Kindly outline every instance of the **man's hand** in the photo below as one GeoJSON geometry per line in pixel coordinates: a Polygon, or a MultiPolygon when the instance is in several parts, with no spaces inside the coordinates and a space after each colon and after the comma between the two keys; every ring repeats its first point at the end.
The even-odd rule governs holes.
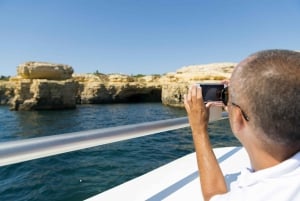
{"type": "Polygon", "coordinates": [[[208,108],[204,105],[202,94],[202,90],[200,86],[194,85],[192,86],[191,86],[187,94],[184,95],[184,105],[188,115],[189,121],[191,128],[193,131],[198,130],[207,130],[207,128],[209,116],[208,108]]]}

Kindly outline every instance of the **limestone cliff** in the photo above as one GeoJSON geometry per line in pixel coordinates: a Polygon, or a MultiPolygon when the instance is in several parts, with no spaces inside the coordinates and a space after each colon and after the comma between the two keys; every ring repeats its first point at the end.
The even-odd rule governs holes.
{"type": "Polygon", "coordinates": [[[88,75],[74,75],[73,77],[79,84],[78,99],[80,103],[85,104],[114,103],[137,102],[159,102],[161,99],[161,91],[160,76],[145,76],[140,78],[131,76],[118,74],[104,75],[94,75],[90,74],[88,75]]]}
{"type": "Polygon", "coordinates": [[[15,95],[11,102],[11,110],[38,110],[61,109],[72,109],[76,107],[76,96],[77,86],[75,82],[71,79],[63,81],[57,81],[41,79],[22,79],[18,80],[15,80],[16,84],[14,85],[16,86],[14,91],[15,95]]]}
{"type": "Polygon", "coordinates": [[[98,103],[109,103],[132,102],[140,102],[159,101],[166,105],[178,107],[183,107],[183,96],[187,91],[188,87],[193,83],[206,82],[219,82],[222,80],[229,79],[235,65],[235,63],[217,63],[213,64],[184,66],[186,67],[181,68],[175,72],[172,72],[162,76],[149,76],[135,77],[126,75],[116,74],[106,75],[102,74],[98,75],[73,75],[73,77],[79,84],[78,98],[79,102],[83,104],[87,103],[91,104],[98,103]]]}
{"type": "Polygon", "coordinates": [[[18,76],[25,79],[38,79],[57,80],[64,80],[72,78],[73,70],[72,66],[61,64],[57,64],[45,62],[25,62],[27,63],[20,64],[17,69],[18,76]]]}
{"type": "Polygon", "coordinates": [[[14,92],[15,86],[13,82],[7,81],[0,81],[0,105],[5,105],[10,104],[11,101],[14,96],[14,92]]]}
{"type": "Polygon", "coordinates": [[[164,76],[161,81],[162,83],[162,103],[166,105],[178,107],[183,107],[183,97],[187,92],[188,88],[191,84],[204,82],[207,83],[218,83],[225,79],[229,79],[234,68],[236,64],[234,63],[212,63],[214,64],[198,65],[192,65],[183,67],[174,72],[169,73],[164,76]]]}
{"type": "Polygon", "coordinates": [[[72,79],[70,79],[73,72],[72,67],[65,65],[59,64],[55,64],[43,62],[26,62],[28,63],[21,64],[18,68],[18,76],[10,79],[10,81],[14,86],[14,97],[9,101],[11,106],[11,110],[33,110],[56,109],[70,109],[76,107],[76,101],[77,83],[72,79]]]}
{"type": "Polygon", "coordinates": [[[132,102],[161,102],[166,105],[178,107],[183,107],[183,95],[186,93],[189,86],[194,83],[205,82],[219,82],[230,77],[236,63],[219,63],[203,65],[195,65],[182,67],[175,72],[170,72],[165,75],[139,76],[131,76],[119,74],[111,74],[107,75],[103,74],[73,74],[73,68],[67,65],[38,62],[28,62],[19,66],[18,71],[18,76],[11,78],[9,82],[0,82],[0,104],[10,104],[12,109],[17,110],[59,109],[71,108],[75,108],[77,104],[123,103],[132,102]]]}

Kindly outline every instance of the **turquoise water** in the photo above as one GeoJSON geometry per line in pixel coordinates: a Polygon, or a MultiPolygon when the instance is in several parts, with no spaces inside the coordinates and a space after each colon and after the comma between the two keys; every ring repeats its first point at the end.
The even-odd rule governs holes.
{"type": "MultiPolygon", "coordinates": [[[[52,200],[56,201],[63,200],[70,201],[82,200],[143,174],[193,151],[193,145],[189,127],[154,135],[73,152],[12,165],[0,167],[0,200],[52,200]]],[[[54,111],[9,111],[8,107],[0,106],[0,142],[50,135],[100,128],[139,123],[143,122],[161,120],[185,116],[185,109],[166,107],[159,103],[142,103],[144,104],[79,105],[76,110],[54,111]]],[[[232,135],[227,119],[209,125],[209,129],[213,147],[226,146],[240,145],[232,135]]]]}

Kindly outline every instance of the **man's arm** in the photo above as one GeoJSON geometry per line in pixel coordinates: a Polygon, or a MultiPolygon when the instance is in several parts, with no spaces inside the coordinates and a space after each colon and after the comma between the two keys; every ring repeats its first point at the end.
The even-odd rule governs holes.
{"type": "Polygon", "coordinates": [[[201,87],[195,85],[190,88],[188,93],[184,97],[184,102],[185,108],[188,114],[189,122],[192,130],[192,134],[195,148],[198,166],[200,177],[201,186],[203,197],[205,201],[209,200],[214,195],[226,193],[227,191],[225,180],[217,160],[213,152],[209,138],[207,129],[209,116],[208,109],[203,103],[202,92],[201,87]]]}

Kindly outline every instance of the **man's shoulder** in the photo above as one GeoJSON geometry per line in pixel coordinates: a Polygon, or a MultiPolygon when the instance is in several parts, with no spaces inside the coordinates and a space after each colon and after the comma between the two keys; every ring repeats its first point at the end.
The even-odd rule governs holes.
{"type": "Polygon", "coordinates": [[[300,195],[299,191],[300,187],[300,151],[292,157],[276,166],[259,171],[255,172],[252,172],[248,170],[244,170],[235,182],[231,184],[231,189],[228,193],[221,195],[217,195],[212,198],[211,201],[238,200],[249,200],[253,201],[268,200],[280,200],[293,201],[300,200],[300,195]]]}

